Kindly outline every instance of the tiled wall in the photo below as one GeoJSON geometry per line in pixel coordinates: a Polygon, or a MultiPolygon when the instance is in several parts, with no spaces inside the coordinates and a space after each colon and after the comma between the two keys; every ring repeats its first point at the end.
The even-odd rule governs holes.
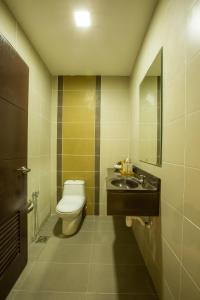
{"type": "Polygon", "coordinates": [[[155,218],[151,229],[145,229],[136,223],[133,228],[145,260],[161,298],[165,300],[195,300],[200,299],[200,196],[199,188],[200,174],[200,89],[199,81],[200,75],[200,0],[162,0],[159,4],[147,34],[131,78],[131,96],[132,124],[131,151],[135,164],[161,178],[161,218],[155,218]],[[157,53],[163,46],[163,163],[161,168],[148,165],[139,161],[139,138],[138,134],[139,100],[139,85],[157,53]]]}
{"type": "Polygon", "coordinates": [[[95,173],[100,171],[95,169],[95,138],[96,102],[96,77],[86,76],[65,76],[59,78],[60,83],[60,87],[58,105],[58,200],[60,200],[64,181],[68,179],[82,179],[86,181],[86,188],[87,210],[87,214],[94,214],[95,208],[95,173]]]}
{"type": "Polygon", "coordinates": [[[106,204],[107,202],[106,187],[106,183],[105,179],[107,175],[107,168],[112,168],[115,163],[123,159],[126,159],[129,155],[129,136],[130,123],[129,96],[129,77],[119,77],[103,76],[101,82],[101,109],[100,152],[100,215],[107,215],[107,208],[106,204]]]}
{"type": "MultiPolygon", "coordinates": [[[[51,107],[52,85],[52,79],[47,69],[38,55],[35,51],[18,24],[1,0],[0,5],[0,32],[6,37],[23,59],[29,65],[29,103],[28,126],[28,167],[31,168],[31,172],[28,176],[28,199],[31,199],[32,192],[39,190],[40,193],[38,201],[38,215],[39,225],[41,224],[50,212],[50,201],[51,197],[55,197],[50,191],[51,182],[49,174],[51,174],[51,153],[50,149],[51,135],[51,107]]],[[[31,212],[28,219],[28,236],[30,241],[33,235],[33,215],[31,212]]]]}

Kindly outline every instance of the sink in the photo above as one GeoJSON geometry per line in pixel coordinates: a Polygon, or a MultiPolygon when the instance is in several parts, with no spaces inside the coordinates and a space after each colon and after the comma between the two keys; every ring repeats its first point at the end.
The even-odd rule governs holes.
{"type": "Polygon", "coordinates": [[[133,180],[122,178],[120,179],[115,179],[111,181],[111,184],[117,187],[128,189],[138,188],[136,187],[138,187],[138,183],[133,180]]]}
{"type": "Polygon", "coordinates": [[[106,180],[107,198],[107,215],[140,216],[159,216],[160,188],[160,179],[144,171],[145,170],[138,169],[138,172],[135,172],[134,176],[123,176],[119,173],[116,174],[112,169],[108,169],[108,176],[106,180]],[[145,176],[141,181],[141,174],[145,176]]]}

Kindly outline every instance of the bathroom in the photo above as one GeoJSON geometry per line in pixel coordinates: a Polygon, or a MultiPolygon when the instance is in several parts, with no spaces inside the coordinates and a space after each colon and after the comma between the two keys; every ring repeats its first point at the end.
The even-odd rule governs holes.
{"type": "MultiPolygon", "coordinates": [[[[200,0],[134,0],[120,1],[20,0],[1,0],[0,5],[0,142],[0,299],[13,300],[17,299],[122,300],[162,300],[200,300],[200,208],[198,183],[200,179],[200,109],[199,88],[200,62],[200,0]],[[106,177],[114,165],[129,158],[130,164],[158,179],[160,183],[159,211],[148,218],[125,218],[133,215],[115,214],[108,211],[106,177]],[[1,252],[4,247],[3,199],[5,194],[14,190],[6,185],[6,171],[10,153],[6,153],[3,141],[12,136],[15,141],[8,145],[20,163],[15,169],[25,166],[19,172],[28,172],[18,177],[27,179],[24,196],[27,209],[23,221],[25,225],[20,233],[23,249],[20,253],[22,266],[4,269],[5,255],[1,252]],[[160,55],[161,87],[160,126],[156,162],[152,163],[142,157],[140,116],[141,110],[141,84],[158,55],[160,55]],[[19,109],[24,113],[19,126],[26,124],[23,132],[19,133],[11,114],[5,115],[3,105],[7,103],[1,92],[6,93],[2,76],[5,64],[9,76],[16,75],[3,58],[2,40],[21,58],[25,77],[18,75],[12,87],[24,85],[22,90],[26,92],[28,105],[19,109]],[[63,235],[63,219],[57,211],[57,206],[62,197],[64,183],[68,180],[84,181],[85,201],[82,205],[80,227],[73,235],[63,235]],[[91,25],[85,28],[76,27],[73,14],[76,9],[89,11],[91,15],[91,25]],[[24,162],[16,149],[16,143],[24,143],[26,156],[24,162]]],[[[20,193],[21,182],[16,192],[20,193]]]]}

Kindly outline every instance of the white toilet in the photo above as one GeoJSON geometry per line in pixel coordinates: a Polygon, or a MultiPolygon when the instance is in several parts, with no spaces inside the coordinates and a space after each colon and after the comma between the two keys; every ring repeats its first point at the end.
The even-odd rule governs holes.
{"type": "Polygon", "coordinates": [[[77,230],[80,224],[82,218],[82,214],[83,208],[85,204],[85,182],[82,180],[68,180],[64,182],[64,186],[62,199],[58,202],[56,209],[56,213],[58,217],[62,219],[62,233],[65,235],[70,235],[74,234],[77,230]]]}

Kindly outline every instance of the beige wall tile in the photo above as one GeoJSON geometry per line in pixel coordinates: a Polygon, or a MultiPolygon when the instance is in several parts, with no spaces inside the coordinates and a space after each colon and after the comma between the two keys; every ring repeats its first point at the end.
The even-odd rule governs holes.
{"type": "Polygon", "coordinates": [[[200,228],[194,225],[190,222],[188,220],[184,219],[183,234],[183,264],[186,269],[191,275],[193,279],[196,283],[199,287],[200,285],[200,261],[199,257],[200,249],[200,228]]]}
{"type": "Polygon", "coordinates": [[[191,7],[190,5],[190,9],[188,13],[186,28],[186,36],[187,54],[187,58],[188,62],[190,60],[196,55],[200,48],[199,29],[198,21],[199,23],[200,6],[200,2],[198,1],[188,1],[191,3],[196,3],[191,7]]]}
{"type": "Polygon", "coordinates": [[[94,155],[95,153],[95,141],[93,140],[84,140],[72,139],[74,140],[67,139],[63,139],[62,142],[62,152],[63,154],[76,155],[94,155]]]}
{"type": "Polygon", "coordinates": [[[179,210],[181,214],[183,207],[183,202],[184,182],[184,168],[185,167],[176,165],[163,163],[163,171],[165,175],[164,176],[162,180],[162,187],[161,185],[162,191],[162,196],[163,194],[165,200],[178,210],[179,210]]]}
{"type": "MultiPolygon", "coordinates": [[[[161,264],[160,269],[160,276],[169,288],[169,293],[164,293],[163,299],[180,299],[179,288],[180,273],[179,269],[182,262],[181,250],[182,244],[181,231],[181,226],[183,217],[182,202],[182,195],[185,181],[186,186],[185,191],[185,202],[184,213],[189,219],[198,224],[198,201],[194,200],[199,198],[194,186],[198,180],[198,171],[193,171],[185,166],[192,167],[196,169],[200,169],[200,164],[199,155],[200,151],[199,144],[199,137],[200,123],[198,94],[198,79],[200,75],[199,62],[200,41],[199,36],[199,26],[200,4],[199,0],[175,0],[171,1],[160,1],[154,15],[132,73],[130,81],[131,115],[131,132],[130,151],[135,164],[145,170],[161,178],[161,186],[162,194],[161,198],[162,204],[161,216],[162,224],[160,237],[165,236],[172,250],[170,255],[173,267],[170,272],[165,272],[166,268],[162,268],[169,256],[165,250],[158,260],[161,264]],[[145,74],[161,47],[163,47],[163,161],[163,167],[159,168],[148,165],[139,161],[140,154],[139,139],[139,110],[140,106],[139,91],[140,84],[145,74]],[[191,114],[186,119],[186,113],[196,112],[191,114]]],[[[148,247],[149,240],[149,236],[154,236],[156,231],[154,227],[149,229],[148,233],[137,226],[134,231],[137,240],[141,247],[144,258],[149,257],[153,260],[154,248],[148,247]]],[[[183,230],[184,239],[190,238],[190,232],[184,225],[183,230]]],[[[186,260],[190,260],[191,255],[189,250],[184,250],[184,255],[186,260]]],[[[159,248],[159,240],[155,240],[156,245],[155,248],[159,248]]],[[[151,269],[155,269],[157,265],[149,264],[151,269]]],[[[192,281],[196,275],[193,269],[192,281]]],[[[160,289],[164,292],[165,288],[161,285],[160,289]]],[[[187,289],[193,288],[188,284],[187,289]]],[[[198,241],[199,234],[195,237],[198,241]]],[[[153,274],[154,270],[149,271],[153,274]]],[[[181,295],[182,298],[184,291],[181,295]]]]}
{"type": "Polygon", "coordinates": [[[167,81],[165,88],[164,86],[165,96],[165,101],[163,101],[164,111],[163,109],[164,113],[163,119],[165,123],[167,123],[175,120],[179,118],[185,114],[185,72],[178,72],[178,76],[174,77],[172,82],[168,83],[167,81]]]}
{"type": "Polygon", "coordinates": [[[200,299],[200,291],[191,279],[190,275],[188,273],[187,274],[183,268],[182,271],[182,280],[181,291],[180,300],[186,300],[190,299],[192,300],[196,300],[200,299]]]}
{"type": "Polygon", "coordinates": [[[163,242],[163,274],[164,278],[166,278],[169,288],[175,300],[179,298],[180,287],[180,283],[181,269],[179,261],[178,261],[173,253],[168,246],[166,242],[163,242]]]}
{"type": "Polygon", "coordinates": [[[102,91],[107,90],[128,90],[129,84],[129,77],[125,76],[102,76],[101,83],[101,87],[102,91]]]}
{"type": "Polygon", "coordinates": [[[93,156],[77,156],[63,155],[62,160],[62,167],[63,171],[94,171],[94,167],[95,157],[93,156]]]}
{"type": "Polygon", "coordinates": [[[167,204],[163,201],[161,204],[161,210],[162,218],[161,216],[162,228],[162,235],[167,241],[179,259],[181,258],[181,254],[182,236],[182,232],[183,216],[176,210],[172,207],[167,204]]]}
{"type": "Polygon", "coordinates": [[[199,78],[200,60],[200,55],[198,55],[190,62],[188,62],[187,79],[187,112],[190,113],[195,111],[200,110],[200,106],[199,95],[200,90],[198,78],[199,78]]]}
{"type": "Polygon", "coordinates": [[[186,141],[187,145],[186,146],[186,165],[192,167],[196,168],[200,168],[200,161],[199,157],[200,149],[200,140],[199,136],[200,124],[200,112],[196,112],[188,116],[187,121],[186,128],[187,126],[186,141]]]}
{"type": "Polygon", "coordinates": [[[185,190],[184,205],[184,215],[194,223],[198,226],[200,227],[200,201],[199,203],[200,195],[199,185],[200,181],[200,170],[188,168],[186,168],[185,190]]]}
{"type": "Polygon", "coordinates": [[[119,123],[117,122],[105,122],[101,124],[101,139],[128,139],[129,137],[129,126],[130,126],[128,122],[119,123]]]}
{"type": "Polygon", "coordinates": [[[179,164],[183,164],[184,162],[184,153],[185,139],[184,141],[185,133],[185,122],[184,118],[182,118],[175,121],[164,127],[163,132],[163,161],[168,162],[179,164]]]}

